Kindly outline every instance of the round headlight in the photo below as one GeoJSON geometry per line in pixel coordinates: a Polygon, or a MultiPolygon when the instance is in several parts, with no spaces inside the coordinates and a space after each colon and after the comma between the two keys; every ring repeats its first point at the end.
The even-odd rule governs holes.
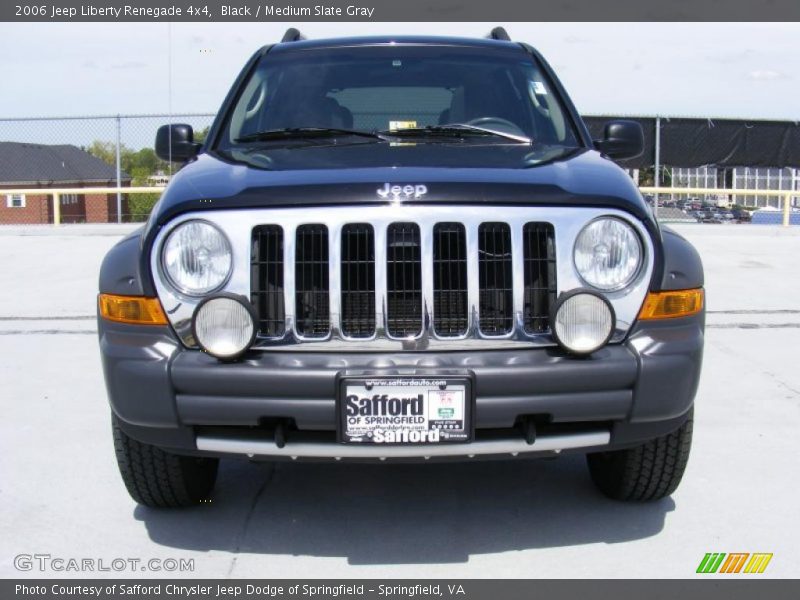
{"type": "Polygon", "coordinates": [[[232,254],[230,244],[227,238],[217,227],[206,221],[192,220],[179,225],[168,235],[162,249],[162,261],[164,273],[172,286],[182,293],[195,296],[203,295],[218,289],[225,283],[230,275],[232,266],[232,254]]]}
{"type": "Polygon", "coordinates": [[[588,354],[598,349],[607,343],[613,332],[615,324],[615,317],[612,306],[605,298],[594,292],[579,289],[562,295],[556,302],[554,307],[553,326],[553,334],[560,345],[570,352],[576,354],[588,354]]]}
{"type": "Polygon", "coordinates": [[[227,359],[235,358],[247,350],[255,338],[256,332],[256,317],[252,306],[245,298],[226,294],[211,297],[204,300],[196,308],[193,321],[193,332],[195,339],[202,349],[211,355],[218,358],[227,359]]]}
{"type": "Polygon", "coordinates": [[[574,249],[574,260],[576,269],[584,282],[593,287],[605,291],[614,291],[624,288],[632,282],[640,270],[643,254],[642,246],[638,235],[630,225],[617,218],[606,217],[597,219],[586,225],[577,237],[574,249]]]}

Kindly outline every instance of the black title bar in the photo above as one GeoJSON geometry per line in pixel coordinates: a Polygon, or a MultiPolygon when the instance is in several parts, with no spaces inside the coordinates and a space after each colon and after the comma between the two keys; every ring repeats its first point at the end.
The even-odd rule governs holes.
{"type": "Polygon", "coordinates": [[[0,21],[37,22],[146,22],[158,21],[189,22],[258,22],[359,21],[390,22],[394,21],[445,22],[462,21],[502,23],[520,21],[554,22],[559,21],[612,22],[658,21],[667,22],[694,21],[701,22],[800,21],[800,2],[796,0],[772,0],[766,3],[743,0],[498,0],[352,0],[345,2],[334,0],[269,2],[254,0],[223,2],[216,0],[136,0],[129,2],[70,0],[35,1],[13,0],[0,3],[0,21]]]}

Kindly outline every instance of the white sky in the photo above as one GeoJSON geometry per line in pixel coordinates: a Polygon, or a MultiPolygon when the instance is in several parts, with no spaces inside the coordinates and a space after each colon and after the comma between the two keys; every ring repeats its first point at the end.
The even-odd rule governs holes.
{"type": "MultiPolygon", "coordinates": [[[[800,120],[800,24],[588,23],[507,23],[512,38],[526,41],[538,48],[551,63],[582,113],[647,114],[787,119],[800,120]]],[[[0,94],[0,117],[146,113],[163,113],[170,109],[168,78],[168,23],[52,23],[0,24],[0,80],[5,93],[0,94]]],[[[215,112],[245,60],[261,45],[279,40],[288,23],[177,23],[172,25],[172,112],[215,112]]],[[[305,23],[300,27],[310,38],[381,34],[448,34],[471,37],[484,35],[494,24],[360,23],[305,23]]]]}

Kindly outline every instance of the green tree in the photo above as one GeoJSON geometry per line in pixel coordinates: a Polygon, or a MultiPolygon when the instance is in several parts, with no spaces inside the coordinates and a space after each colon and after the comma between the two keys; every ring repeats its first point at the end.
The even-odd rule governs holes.
{"type": "MultiPolygon", "coordinates": [[[[147,177],[159,172],[168,170],[168,163],[159,159],[152,148],[145,148],[135,151],[121,144],[120,149],[120,165],[122,170],[133,178],[141,180],[140,185],[147,185],[147,177]]],[[[116,145],[112,142],[106,142],[95,139],[85,150],[110,165],[116,166],[116,145]]]]}
{"type": "Polygon", "coordinates": [[[204,143],[209,131],[210,127],[207,126],[195,132],[194,133],[194,141],[200,143],[204,143]]]}
{"type": "Polygon", "coordinates": [[[116,145],[112,142],[104,142],[99,140],[95,140],[85,149],[88,153],[102,160],[108,164],[112,165],[116,165],[116,145]]]}
{"type": "MultiPolygon", "coordinates": [[[[129,220],[133,222],[145,221],[160,197],[160,193],[129,194],[128,199],[128,206],[129,220]]],[[[132,186],[147,186],[151,185],[150,177],[154,172],[150,165],[133,167],[128,171],[132,179],[132,186]]]]}
{"type": "Polygon", "coordinates": [[[153,149],[149,148],[143,148],[136,152],[127,151],[122,162],[125,170],[133,176],[135,171],[144,169],[148,171],[148,175],[152,175],[159,170],[162,161],[158,159],[153,149]]]}

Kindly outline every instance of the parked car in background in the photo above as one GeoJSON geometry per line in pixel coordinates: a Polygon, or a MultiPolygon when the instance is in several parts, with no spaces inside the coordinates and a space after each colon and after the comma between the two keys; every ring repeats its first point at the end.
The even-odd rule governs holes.
{"type": "Polygon", "coordinates": [[[695,217],[698,222],[703,223],[722,223],[722,217],[720,212],[714,209],[705,209],[701,210],[695,211],[695,217]]]}
{"type": "Polygon", "coordinates": [[[745,209],[741,208],[735,208],[730,212],[735,220],[740,223],[750,223],[752,220],[752,216],[751,212],[745,209]]]}

